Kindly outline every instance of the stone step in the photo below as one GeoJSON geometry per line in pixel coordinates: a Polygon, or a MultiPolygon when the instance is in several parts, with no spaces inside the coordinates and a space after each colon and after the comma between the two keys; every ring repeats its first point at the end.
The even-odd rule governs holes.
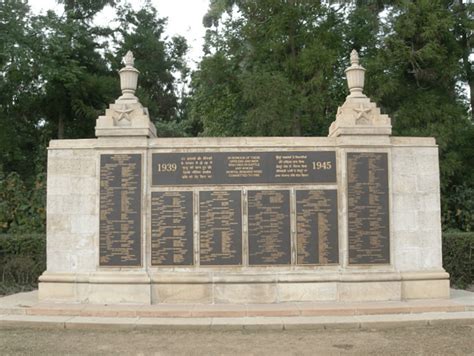
{"type": "Polygon", "coordinates": [[[37,291],[22,293],[0,298],[0,315],[14,315],[63,317],[150,318],[182,318],[186,319],[199,318],[253,318],[257,317],[270,318],[284,317],[288,318],[315,317],[347,317],[389,315],[413,315],[427,313],[449,313],[470,312],[474,311],[474,293],[465,291],[451,290],[451,299],[371,302],[354,302],[350,303],[334,302],[310,302],[270,304],[157,304],[153,305],[109,304],[38,303],[37,291]]]}
{"type": "Polygon", "coordinates": [[[412,326],[449,325],[474,326],[474,312],[468,312],[401,314],[337,316],[301,317],[222,317],[214,318],[208,317],[172,318],[128,317],[106,317],[72,316],[4,315],[0,315],[0,328],[49,328],[90,330],[91,329],[150,329],[179,330],[183,329],[200,330],[267,330],[342,329],[373,329],[392,328],[412,326]]]}
{"type": "Polygon", "coordinates": [[[216,304],[212,305],[202,304],[168,304],[146,305],[121,305],[87,304],[39,303],[29,306],[22,307],[20,306],[0,308],[0,314],[17,314],[43,316],[72,316],[95,317],[138,317],[161,318],[165,317],[178,318],[203,318],[210,317],[215,318],[242,317],[284,317],[337,316],[376,315],[393,314],[413,314],[435,312],[459,312],[470,311],[473,307],[450,300],[424,300],[422,301],[389,302],[355,303],[293,303],[271,304],[216,304]]]}

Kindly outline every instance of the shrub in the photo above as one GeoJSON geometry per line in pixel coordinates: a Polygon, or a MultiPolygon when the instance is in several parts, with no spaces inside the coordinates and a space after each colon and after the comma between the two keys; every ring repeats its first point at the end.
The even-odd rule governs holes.
{"type": "Polygon", "coordinates": [[[466,184],[450,187],[449,192],[443,192],[442,201],[442,221],[444,229],[458,229],[471,232],[474,231],[474,186],[469,186],[466,184]]]}
{"type": "Polygon", "coordinates": [[[461,288],[464,288],[474,283],[474,232],[463,232],[449,231],[443,233],[443,265],[446,271],[450,273],[451,285],[461,288]]]}
{"type": "Polygon", "coordinates": [[[34,183],[27,186],[22,179],[17,173],[13,172],[5,176],[0,170],[0,233],[12,234],[41,233],[45,232],[46,212],[45,208],[46,198],[46,175],[43,173],[36,175],[34,183]]]}
{"type": "Polygon", "coordinates": [[[46,268],[46,240],[45,235],[41,234],[18,235],[0,234],[0,294],[8,294],[20,291],[29,290],[37,286],[38,278],[46,268]]]}

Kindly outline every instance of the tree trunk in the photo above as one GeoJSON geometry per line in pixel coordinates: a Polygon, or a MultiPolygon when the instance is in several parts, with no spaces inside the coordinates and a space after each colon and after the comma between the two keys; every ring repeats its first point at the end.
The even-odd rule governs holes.
{"type": "Polygon", "coordinates": [[[469,30],[467,30],[463,23],[464,21],[468,21],[468,16],[467,11],[465,5],[462,1],[458,1],[457,4],[459,7],[459,13],[457,14],[461,19],[461,45],[463,53],[462,58],[463,65],[466,77],[466,80],[470,90],[470,96],[471,118],[473,117],[474,105],[474,74],[472,69],[472,65],[469,58],[471,53],[470,36],[469,30]]]}
{"type": "MultiPolygon", "coordinates": [[[[291,64],[289,73],[290,81],[293,85],[293,86],[297,85],[298,81],[296,77],[297,75],[297,59],[298,53],[295,42],[296,31],[295,26],[295,22],[291,21],[289,25],[289,33],[290,57],[290,62],[291,64]]],[[[292,117],[292,136],[301,136],[301,122],[300,107],[295,107],[297,108],[293,108],[292,117]]],[[[297,6],[297,4],[295,5],[295,0],[290,0],[288,5],[293,6],[297,6]]],[[[295,92],[295,88],[293,88],[293,92],[295,92]]]]}
{"type": "Polygon", "coordinates": [[[474,79],[471,70],[471,73],[468,79],[468,83],[470,90],[470,97],[471,115],[471,120],[474,116],[473,117],[474,105],[474,79]]]}
{"type": "Polygon", "coordinates": [[[64,118],[63,114],[60,114],[58,118],[58,129],[57,133],[58,139],[63,139],[64,137],[64,118]]]}
{"type": "Polygon", "coordinates": [[[468,34],[465,32],[468,32],[463,27],[462,40],[463,60],[463,64],[466,76],[467,82],[469,86],[470,91],[470,95],[471,117],[473,113],[474,107],[474,76],[469,58],[471,51],[468,34]]]}
{"type": "Polygon", "coordinates": [[[301,136],[301,122],[299,112],[299,110],[296,110],[293,115],[293,118],[292,123],[293,121],[292,130],[292,136],[301,136]]]}

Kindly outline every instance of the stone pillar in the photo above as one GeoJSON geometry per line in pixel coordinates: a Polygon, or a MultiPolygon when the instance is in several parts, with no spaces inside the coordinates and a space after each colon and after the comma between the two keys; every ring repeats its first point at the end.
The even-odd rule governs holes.
{"type": "Polygon", "coordinates": [[[97,119],[95,131],[97,137],[149,137],[153,138],[156,137],[156,128],[150,119],[148,109],[142,106],[135,94],[139,72],[134,66],[133,52],[129,51],[124,58],[125,67],[119,70],[122,94],[114,103],[110,105],[105,114],[97,119]]]}
{"type": "Polygon", "coordinates": [[[365,74],[365,69],[359,63],[359,57],[357,51],[353,50],[350,57],[351,62],[351,66],[346,69],[347,80],[350,93],[347,97],[343,105],[338,108],[336,119],[331,125],[329,131],[329,137],[334,137],[352,135],[387,136],[391,135],[391,119],[386,115],[382,115],[379,108],[363,93],[365,74]]]}

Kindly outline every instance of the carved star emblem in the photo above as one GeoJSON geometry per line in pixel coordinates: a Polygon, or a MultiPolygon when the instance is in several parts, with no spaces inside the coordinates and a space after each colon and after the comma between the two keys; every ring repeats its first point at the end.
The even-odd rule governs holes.
{"type": "Polygon", "coordinates": [[[354,108],[354,110],[357,114],[356,115],[356,123],[359,124],[367,124],[370,122],[369,119],[369,115],[368,115],[371,111],[372,109],[369,107],[365,107],[364,104],[361,103],[358,108],[354,108]]]}
{"type": "Polygon", "coordinates": [[[116,119],[117,124],[119,124],[124,120],[130,123],[131,119],[129,115],[134,109],[128,109],[127,105],[122,105],[121,109],[116,109],[115,111],[120,115],[116,119]]]}

